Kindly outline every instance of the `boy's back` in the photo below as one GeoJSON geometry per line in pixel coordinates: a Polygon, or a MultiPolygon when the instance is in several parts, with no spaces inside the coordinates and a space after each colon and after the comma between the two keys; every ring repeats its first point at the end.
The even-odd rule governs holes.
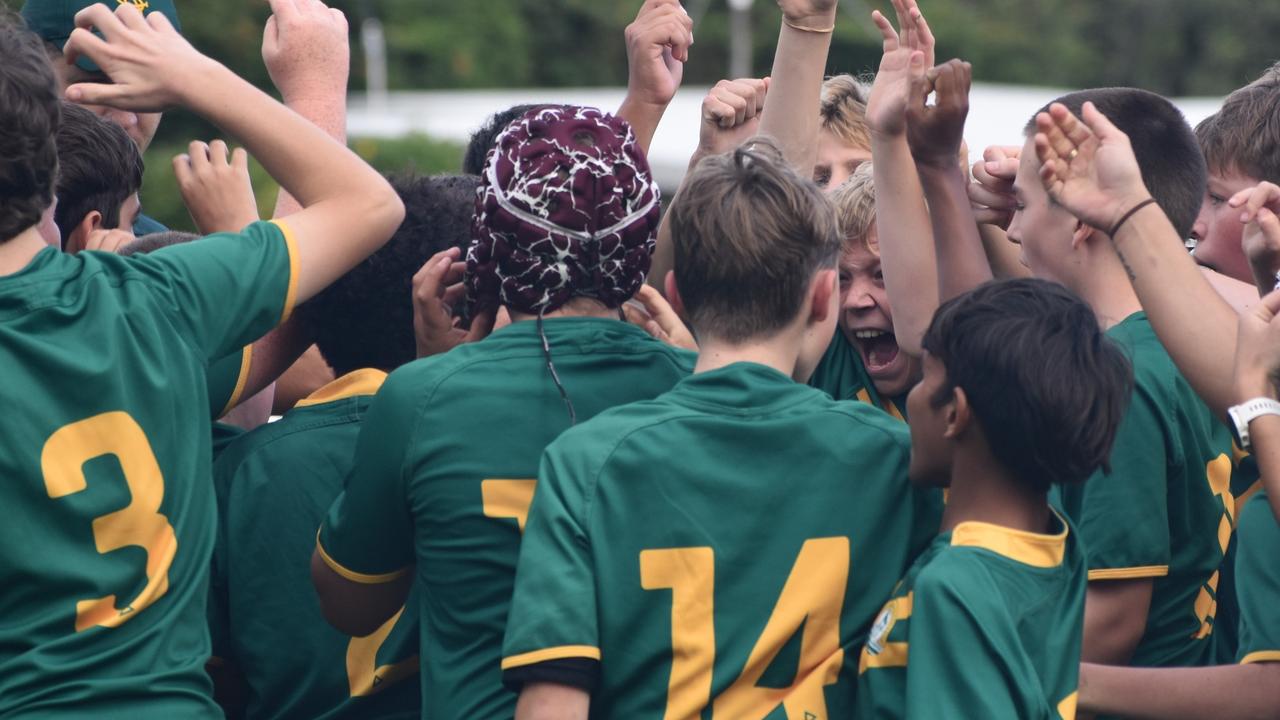
{"type": "Polygon", "coordinates": [[[903,579],[875,623],[861,656],[857,718],[892,718],[999,717],[1052,720],[1074,718],[1086,583],[1085,559],[1076,535],[1060,517],[1056,519],[1059,534],[1033,534],[979,522],[966,522],[939,536],[903,579]],[[982,661],[958,667],[953,658],[980,653],[982,661]]]}
{"type": "Polygon", "coordinates": [[[214,499],[209,474],[209,439],[204,377],[207,360],[237,349],[277,324],[290,311],[296,259],[280,227],[258,223],[239,235],[219,236],[145,257],[128,259],[91,252],[74,258],[46,248],[22,271],[0,279],[0,363],[7,373],[0,400],[11,419],[0,436],[3,506],[18,509],[0,531],[0,610],[0,715],[20,710],[44,717],[126,709],[135,717],[214,716],[203,666],[210,649],[204,623],[207,566],[214,539],[214,499]]]}
{"type": "Polygon", "coordinates": [[[1090,580],[1155,578],[1145,633],[1130,663],[1142,666],[1195,666],[1209,661],[1220,567],[1232,533],[1231,438],[1177,370],[1144,315],[1139,312],[1106,332],[1130,354],[1135,376],[1134,398],[1117,434],[1110,475],[1099,472],[1085,484],[1062,488],[1057,496],[1062,507],[1078,528],[1088,552],[1090,580]]]}
{"type": "Polygon", "coordinates": [[[659,399],[617,409],[563,435],[545,455],[504,648],[506,679],[518,683],[540,663],[559,660],[604,660],[592,700],[592,717],[696,717],[709,706],[715,718],[762,717],[785,708],[789,717],[839,717],[851,711],[857,648],[882,600],[937,527],[939,509],[929,495],[913,493],[905,478],[909,447],[905,426],[866,405],[838,402],[763,365],[737,363],[690,377],[659,399]]]}
{"type": "MultiPolygon", "coordinates": [[[[449,353],[405,366],[391,375],[370,408],[357,449],[356,467],[321,534],[321,547],[333,564],[366,575],[386,575],[414,564],[423,591],[421,659],[425,717],[493,717],[512,714],[515,697],[501,687],[498,666],[522,533],[536,484],[538,459],[547,445],[571,425],[565,402],[550,378],[537,320],[516,322],[476,344],[461,346],[449,353]]],[[[637,327],[612,319],[573,317],[542,320],[556,373],[581,422],[608,408],[661,394],[691,372],[693,355],[656,341],[637,327]]]]}

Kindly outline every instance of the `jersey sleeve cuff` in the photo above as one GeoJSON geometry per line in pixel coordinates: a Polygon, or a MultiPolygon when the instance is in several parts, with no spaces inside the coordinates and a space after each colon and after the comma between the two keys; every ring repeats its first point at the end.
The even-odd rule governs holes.
{"type": "Polygon", "coordinates": [[[1269,651],[1259,651],[1250,653],[1244,656],[1239,662],[1239,664],[1267,663],[1272,662],[1280,662],[1280,650],[1273,650],[1269,651]]]}
{"type": "Polygon", "coordinates": [[[321,544],[318,531],[316,545],[317,553],[325,564],[334,572],[349,581],[361,584],[372,585],[385,584],[402,578],[410,571],[410,567],[405,567],[392,572],[379,574],[370,574],[362,573],[346,568],[331,557],[321,544]]]}
{"type": "Polygon", "coordinates": [[[241,353],[241,362],[238,376],[232,393],[225,406],[217,417],[221,418],[237,407],[240,403],[249,378],[249,374],[252,362],[252,344],[244,347],[241,353]]]}
{"type": "Polygon", "coordinates": [[[524,666],[569,658],[583,658],[599,662],[601,655],[599,647],[584,645],[568,645],[555,647],[504,657],[500,667],[505,671],[524,666]]]}
{"type": "Polygon", "coordinates": [[[271,221],[280,231],[284,238],[289,258],[289,279],[280,324],[286,322],[292,315],[296,302],[299,277],[300,261],[296,238],[290,226],[284,220],[276,219],[271,221]]]}
{"type": "Polygon", "coordinates": [[[1168,575],[1170,568],[1166,565],[1143,566],[1120,568],[1110,568],[1090,570],[1088,574],[1088,581],[1109,580],[1121,580],[1163,577],[1168,575]]]}
{"type": "Polygon", "coordinates": [[[598,660],[576,657],[556,659],[528,665],[524,665],[503,671],[503,683],[506,688],[518,694],[525,685],[537,683],[548,683],[572,687],[591,694],[599,683],[600,664],[598,660]]]}

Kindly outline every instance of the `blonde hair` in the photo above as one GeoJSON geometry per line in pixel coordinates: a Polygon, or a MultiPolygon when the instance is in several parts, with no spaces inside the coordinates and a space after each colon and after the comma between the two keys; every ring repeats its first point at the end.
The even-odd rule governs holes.
{"type": "Polygon", "coordinates": [[[848,179],[828,195],[836,209],[837,220],[844,242],[844,249],[860,246],[879,256],[878,245],[871,242],[870,231],[876,219],[876,195],[872,162],[867,162],[860,165],[848,179]]]}
{"type": "Polygon", "coordinates": [[[844,74],[828,78],[823,84],[820,103],[820,128],[829,132],[847,146],[870,150],[870,135],[866,120],[866,109],[869,96],[869,86],[852,75],[844,74]]]}

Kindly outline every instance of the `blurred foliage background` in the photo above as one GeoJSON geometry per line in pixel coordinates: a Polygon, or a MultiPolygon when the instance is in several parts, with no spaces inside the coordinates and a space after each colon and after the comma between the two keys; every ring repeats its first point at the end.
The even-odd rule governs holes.
{"type": "MultiPolygon", "coordinates": [[[[1221,95],[1252,80],[1280,56],[1280,1],[1243,0],[919,0],[939,39],[939,58],[961,57],[972,62],[977,81],[1055,86],[1069,88],[1132,84],[1172,96],[1221,95]]],[[[390,90],[410,89],[617,86],[626,84],[627,70],[622,34],[642,0],[332,0],[352,21],[352,90],[364,90],[364,57],[359,29],[366,18],[381,19],[387,39],[390,90]]],[[[271,88],[260,57],[262,27],[270,11],[266,0],[176,0],[186,36],[197,46],[263,88],[271,88]]],[[[169,160],[189,139],[214,137],[214,131],[184,113],[169,113],[148,159],[147,212],[181,227],[185,219],[169,171],[169,160]]],[[[827,71],[863,73],[875,70],[881,44],[869,17],[872,9],[890,10],[889,0],[841,0],[841,14],[827,71]]],[[[726,0],[683,0],[698,24],[685,84],[711,84],[727,74],[730,12],[726,0]]],[[[415,137],[393,142],[355,141],[355,146],[379,168],[395,171],[410,163],[422,172],[454,171],[462,149],[415,137]]],[[[751,12],[754,73],[768,72],[779,22],[775,2],[756,0],[751,12]]],[[[259,171],[258,191],[268,206],[275,192],[259,171]]],[[[23,0],[0,0],[16,10],[23,0]]]]}

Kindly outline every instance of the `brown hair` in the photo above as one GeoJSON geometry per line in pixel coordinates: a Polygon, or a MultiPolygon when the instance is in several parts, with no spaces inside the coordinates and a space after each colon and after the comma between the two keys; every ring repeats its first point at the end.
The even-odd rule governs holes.
{"type": "Polygon", "coordinates": [[[851,147],[870,149],[870,132],[866,120],[866,111],[869,91],[866,85],[852,75],[844,74],[827,78],[822,87],[820,110],[820,128],[831,133],[842,142],[851,147]]]}
{"type": "Polygon", "coordinates": [[[875,255],[879,256],[878,245],[871,244],[870,231],[876,219],[876,196],[872,163],[861,164],[853,175],[829,194],[829,198],[835,207],[837,220],[846,248],[860,245],[875,255]]]}
{"type": "Polygon", "coordinates": [[[727,154],[703,160],[693,172],[670,210],[675,259],[675,272],[681,298],[696,333],[735,342],[776,333],[796,318],[815,273],[822,268],[834,267],[842,244],[833,206],[814,183],[797,175],[785,162],[775,145],[762,139],[727,154]]]}
{"type": "Polygon", "coordinates": [[[1220,111],[1201,122],[1195,132],[1210,171],[1221,173],[1234,171],[1258,180],[1280,182],[1280,63],[1276,63],[1252,83],[1231,93],[1224,102],[1220,111]]]}
{"type": "Polygon", "coordinates": [[[24,28],[16,17],[0,10],[0,209],[0,243],[6,242],[39,222],[45,210],[53,203],[58,164],[55,136],[61,119],[61,111],[53,71],[36,36],[24,28]]]}
{"type": "Polygon", "coordinates": [[[103,228],[114,229],[119,227],[121,207],[127,199],[141,188],[144,170],[144,162],[138,148],[122,127],[106,120],[80,106],[65,102],[62,106],[62,122],[57,134],[57,149],[60,170],[56,187],[58,202],[54,217],[64,239],[93,211],[101,212],[103,228]]]}

